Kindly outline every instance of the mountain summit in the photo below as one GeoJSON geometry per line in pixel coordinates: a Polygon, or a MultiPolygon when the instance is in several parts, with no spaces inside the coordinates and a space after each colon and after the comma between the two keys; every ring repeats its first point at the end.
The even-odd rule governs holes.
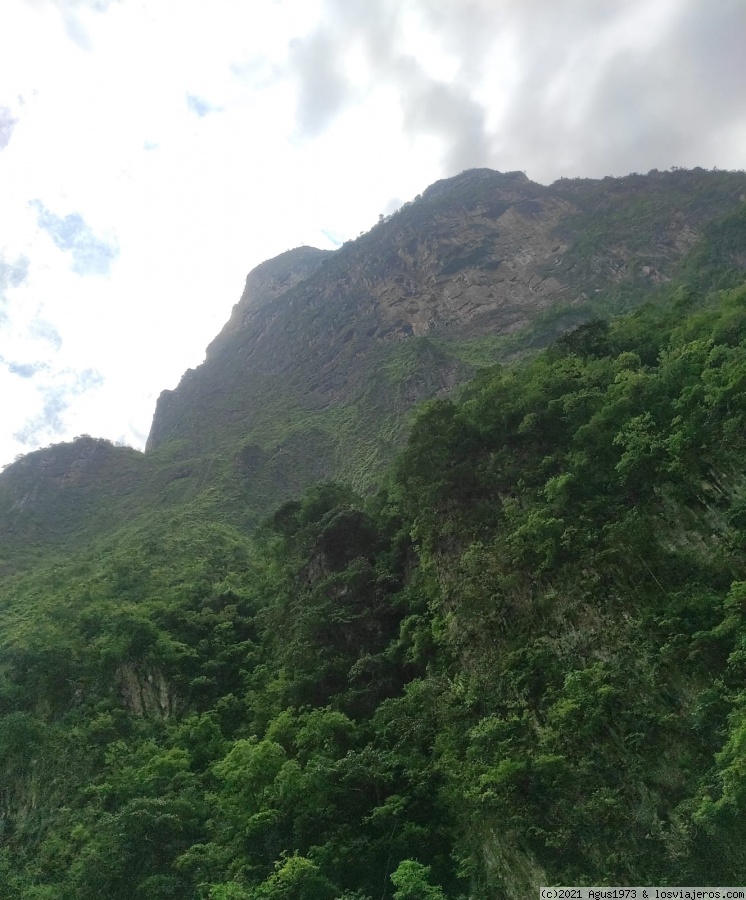
{"type": "Polygon", "coordinates": [[[203,459],[221,449],[230,453],[236,486],[256,515],[321,478],[339,477],[363,489],[370,487],[405,437],[409,412],[424,399],[448,393],[483,366],[527,352],[590,317],[618,313],[673,277],[712,219],[738,208],[746,191],[746,175],[680,171],[602,180],[563,180],[547,187],[531,182],[522,172],[500,173],[480,168],[434,184],[415,200],[332,254],[301,247],[260,265],[247,277],[246,288],[224,329],[209,346],[204,364],[186,374],[177,388],[160,396],[147,446],[174,459],[203,459]]]}
{"type": "Polygon", "coordinates": [[[253,526],[282,500],[297,495],[312,483],[335,477],[369,491],[406,436],[411,411],[420,401],[449,393],[479,368],[529,352],[590,317],[613,315],[631,307],[679,273],[713,221],[741,207],[746,193],[746,174],[680,170],[619,178],[562,180],[545,187],[521,174],[478,169],[438,182],[366,233],[332,253],[302,246],[261,264],[248,275],[244,292],[226,325],[208,347],[204,364],[185,373],[177,389],[160,394],[143,460],[134,460],[130,451],[114,447],[107,455],[117,459],[108,478],[99,467],[82,463],[91,451],[53,447],[29,456],[0,476],[0,532],[10,544],[32,539],[62,544],[109,528],[121,515],[129,520],[142,508],[168,510],[196,502],[230,520],[253,526]]]}

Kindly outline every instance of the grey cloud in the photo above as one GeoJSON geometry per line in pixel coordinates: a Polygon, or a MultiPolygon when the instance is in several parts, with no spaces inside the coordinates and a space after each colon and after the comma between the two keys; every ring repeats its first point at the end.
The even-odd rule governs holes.
{"type": "Polygon", "coordinates": [[[339,48],[332,36],[320,29],[308,41],[295,41],[291,47],[290,60],[291,69],[298,79],[297,126],[302,137],[314,137],[325,130],[351,97],[351,93],[345,81],[343,71],[339,68],[337,57],[339,48]]]}
{"type": "Polygon", "coordinates": [[[68,382],[40,388],[39,392],[43,399],[43,408],[40,414],[28,420],[20,430],[12,436],[25,446],[37,445],[63,432],[65,427],[64,414],[75,397],[103,384],[103,377],[94,370],[89,369],[81,372],[66,371],[59,374],[68,377],[68,382]]]}
{"type": "MultiPolygon", "coordinates": [[[[466,84],[459,79],[451,83],[432,78],[403,42],[400,20],[402,5],[386,0],[351,3],[347,0],[327,0],[327,17],[309,38],[292,44],[290,55],[291,71],[298,81],[297,125],[301,137],[313,137],[325,130],[355,96],[346,78],[344,55],[352,45],[360,47],[368,60],[373,84],[390,83],[397,89],[404,118],[405,131],[412,137],[422,134],[436,135],[445,141],[444,165],[449,170],[459,171],[464,168],[488,164],[491,159],[490,140],[485,128],[486,112],[471,96],[466,84]]],[[[431,17],[432,26],[450,29],[451,17],[431,17]]]]}
{"type": "Polygon", "coordinates": [[[290,71],[298,81],[297,125],[300,136],[313,137],[326,129],[353,98],[344,58],[351,47],[362,49],[370,66],[371,85],[385,83],[396,87],[407,133],[437,135],[445,142],[444,175],[477,165],[526,170],[533,177],[545,181],[564,175],[604,175],[680,165],[746,165],[746,153],[739,138],[746,126],[746,55],[743,51],[746,17],[744,0],[683,0],[675,4],[649,0],[569,0],[561,4],[547,0],[326,0],[324,19],[313,34],[290,48],[290,71]],[[433,78],[405,44],[404,14],[417,14],[430,36],[457,60],[457,70],[451,82],[433,78]],[[495,102],[476,92],[498,53],[506,54],[505,84],[491,85],[495,102]],[[646,14],[657,14],[647,25],[646,14]]]}
{"type": "Polygon", "coordinates": [[[8,144],[11,138],[13,130],[18,121],[13,115],[11,110],[4,106],[0,106],[0,150],[5,148],[8,144]]]}
{"type": "Polygon", "coordinates": [[[442,3],[419,2],[415,3],[428,26],[439,38],[446,49],[452,53],[459,60],[459,78],[467,83],[480,76],[484,60],[493,50],[493,42],[501,31],[500,20],[505,16],[505,6],[501,9],[491,0],[460,0],[460,2],[442,3]]]}
{"type": "Polygon", "coordinates": [[[298,80],[298,96],[296,117],[299,134],[303,137],[312,137],[324,131],[352,99],[354,95],[346,77],[344,55],[352,45],[361,46],[376,76],[381,77],[395,59],[394,46],[397,36],[398,0],[327,0],[325,17],[315,31],[307,38],[291,43],[289,58],[290,72],[298,80]]]}
{"type": "Polygon", "coordinates": [[[742,90],[746,69],[742,45],[746,21],[746,8],[737,0],[716,0],[706,5],[690,0],[668,6],[668,19],[647,30],[631,27],[632,17],[653,7],[648,0],[605,4],[576,0],[572,16],[562,16],[559,5],[546,6],[544,25],[538,27],[525,14],[514,15],[509,21],[522,71],[501,126],[500,155],[510,160],[511,167],[526,168],[545,180],[563,174],[605,175],[682,165],[713,165],[725,158],[730,165],[743,165],[746,159],[736,142],[737,130],[746,126],[746,99],[742,90]],[[611,49],[601,58],[596,50],[603,40],[611,49]]]}
{"type": "Polygon", "coordinates": [[[449,84],[431,79],[413,59],[399,61],[397,65],[397,79],[400,89],[405,129],[412,136],[423,133],[439,136],[446,140],[447,147],[444,162],[447,171],[455,173],[467,168],[476,167],[489,163],[491,159],[490,139],[486,130],[486,114],[484,108],[470,97],[467,90],[458,84],[449,84]]]}
{"type": "Polygon", "coordinates": [[[33,200],[30,205],[37,210],[37,220],[40,227],[48,233],[58,248],[72,254],[72,270],[81,275],[108,275],[112,264],[119,254],[118,246],[97,237],[79,213],[75,212],[63,217],[53,214],[38,200],[33,200]]]}
{"type": "Polygon", "coordinates": [[[187,94],[186,99],[187,105],[190,110],[195,113],[198,117],[202,118],[210,113],[220,111],[221,107],[213,105],[208,101],[196,95],[191,94],[187,94]]]}

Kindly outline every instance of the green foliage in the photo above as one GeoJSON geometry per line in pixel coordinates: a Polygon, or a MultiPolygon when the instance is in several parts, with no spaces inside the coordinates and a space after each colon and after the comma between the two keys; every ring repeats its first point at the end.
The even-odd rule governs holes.
{"type": "Polygon", "coordinates": [[[391,880],[397,889],[393,896],[393,900],[445,900],[445,896],[440,888],[432,886],[429,881],[430,867],[424,866],[412,860],[403,860],[396,871],[391,876],[391,880]]]}
{"type": "Polygon", "coordinates": [[[335,888],[314,863],[305,858],[294,855],[277,864],[276,871],[261,886],[254,890],[250,896],[254,900],[334,900],[337,893],[335,888]]]}
{"type": "MultiPolygon", "coordinates": [[[[221,497],[130,524],[79,553],[3,579],[0,601],[0,893],[10,899],[353,900],[463,897],[517,900],[541,884],[743,884],[746,831],[746,569],[742,552],[746,535],[746,286],[715,277],[733,255],[739,225],[734,219],[708,236],[707,262],[627,316],[588,322],[529,360],[482,369],[458,397],[424,404],[382,490],[369,497],[325,479],[277,509],[251,537],[212,514],[221,497]]],[[[408,383],[424,359],[443,363],[441,347],[427,340],[391,355],[375,391],[408,383]]],[[[361,422],[335,412],[351,437],[361,422]]],[[[637,209],[654,227],[661,209],[637,209]]],[[[249,469],[263,448],[239,457],[249,469]]]]}

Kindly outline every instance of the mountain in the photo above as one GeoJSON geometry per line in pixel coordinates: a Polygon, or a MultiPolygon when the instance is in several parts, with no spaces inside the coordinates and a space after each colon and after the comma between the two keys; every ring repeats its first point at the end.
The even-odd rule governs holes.
{"type": "Polygon", "coordinates": [[[160,398],[146,454],[87,436],[29,454],[0,474],[0,898],[16,900],[524,900],[544,885],[744,885],[746,874],[746,174],[693,170],[535,185],[521,174],[478,170],[444,181],[333,254],[301,247],[259,266],[203,364],[160,398]]]}
{"type": "Polygon", "coordinates": [[[712,218],[737,208],[746,189],[744,177],[721,173],[666,173],[597,182],[566,181],[545,188],[519,174],[474,170],[430,187],[419,199],[332,255],[302,247],[263,265],[248,277],[246,290],[222,332],[208,348],[205,363],[159,400],[148,444],[152,451],[171,441],[184,459],[208,452],[228,435],[255,438],[253,457],[269,454],[252,468],[251,478],[282,483],[304,468],[307,447],[313,447],[319,474],[337,472],[362,486],[394,448],[369,435],[364,460],[355,444],[366,420],[374,419],[377,431],[400,433],[401,418],[418,401],[448,390],[474,373],[476,363],[492,362],[526,345],[531,327],[539,344],[606,304],[621,312],[625,294],[666,282],[712,218]],[[354,437],[345,435],[352,417],[354,437]]]}
{"type": "Polygon", "coordinates": [[[434,184],[415,200],[332,254],[304,246],[262,264],[248,275],[245,291],[224,328],[208,347],[205,362],[159,398],[145,455],[88,441],[32,453],[0,475],[0,534],[9,569],[33,548],[75,547],[140,517],[168,516],[190,505],[195,514],[253,527],[278,504],[317,482],[334,477],[369,492],[405,440],[412,410],[424,399],[449,394],[483,366],[534,352],[567,329],[593,317],[623,313],[681,274],[715,220],[740,208],[746,193],[744,173],[681,170],[598,180],[564,179],[545,187],[520,174],[478,169],[434,184]]]}

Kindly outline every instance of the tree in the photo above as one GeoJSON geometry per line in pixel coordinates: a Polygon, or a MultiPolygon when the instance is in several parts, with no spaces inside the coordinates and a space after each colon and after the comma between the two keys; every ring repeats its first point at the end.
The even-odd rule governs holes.
{"type": "Polygon", "coordinates": [[[391,880],[397,889],[393,896],[393,900],[446,900],[445,895],[440,887],[432,885],[429,880],[430,872],[430,867],[411,860],[403,860],[391,876],[391,880]]]}

